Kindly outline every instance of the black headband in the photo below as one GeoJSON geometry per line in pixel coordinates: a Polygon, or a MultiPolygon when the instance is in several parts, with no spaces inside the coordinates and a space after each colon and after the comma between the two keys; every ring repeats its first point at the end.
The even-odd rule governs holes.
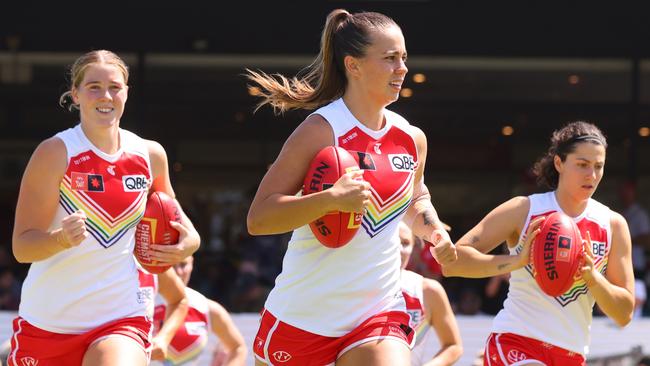
{"type": "Polygon", "coordinates": [[[586,135],[582,135],[576,136],[560,144],[558,151],[559,150],[563,150],[577,142],[583,142],[588,141],[595,142],[603,146],[606,146],[606,142],[603,139],[603,138],[597,135],[592,134],[588,134],[586,135]]]}

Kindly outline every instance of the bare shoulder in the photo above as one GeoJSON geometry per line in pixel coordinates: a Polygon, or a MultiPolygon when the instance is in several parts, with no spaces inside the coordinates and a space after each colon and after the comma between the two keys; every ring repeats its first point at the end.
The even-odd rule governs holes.
{"type": "Polygon", "coordinates": [[[446,297],[447,295],[445,290],[443,286],[436,280],[428,278],[423,278],[423,290],[425,293],[429,293],[437,297],[446,297]]]}
{"type": "Polygon", "coordinates": [[[328,146],[333,144],[334,140],[334,135],[331,126],[325,118],[317,114],[313,114],[309,116],[297,127],[289,138],[287,142],[295,140],[302,142],[310,142],[320,146],[328,146]]]}
{"type": "Polygon", "coordinates": [[[530,208],[530,201],[528,197],[522,196],[516,196],[504,202],[495,208],[492,213],[500,216],[504,216],[510,219],[519,219],[523,220],[526,218],[530,208]]]}
{"type": "Polygon", "coordinates": [[[48,167],[42,171],[44,172],[55,172],[63,174],[67,165],[67,150],[64,142],[59,137],[51,137],[41,142],[34,151],[30,161],[30,165],[34,165],[36,167],[48,167]]]}
{"type": "Polygon", "coordinates": [[[334,134],[332,128],[324,117],[316,114],[312,114],[305,119],[293,132],[288,138],[284,145],[282,153],[284,159],[294,162],[301,157],[305,157],[306,162],[310,161],[313,156],[324,147],[334,145],[334,134]]]}
{"type": "Polygon", "coordinates": [[[615,211],[611,210],[610,223],[612,230],[612,235],[623,235],[627,237],[630,236],[628,223],[625,218],[619,213],[615,211]]]}
{"type": "Polygon", "coordinates": [[[512,198],[505,202],[505,205],[515,211],[516,211],[521,214],[527,214],[530,208],[530,200],[528,197],[524,196],[516,196],[512,198]]]}
{"type": "Polygon", "coordinates": [[[166,161],[166,152],[163,146],[158,142],[154,140],[146,140],[147,139],[144,140],[147,146],[150,158],[153,162],[153,159],[165,159],[166,161]]]}
{"type": "Polygon", "coordinates": [[[426,148],[427,144],[427,140],[426,135],[423,130],[416,126],[412,124],[408,126],[409,130],[410,131],[408,131],[415,141],[417,145],[419,150],[422,148],[426,148]]]}

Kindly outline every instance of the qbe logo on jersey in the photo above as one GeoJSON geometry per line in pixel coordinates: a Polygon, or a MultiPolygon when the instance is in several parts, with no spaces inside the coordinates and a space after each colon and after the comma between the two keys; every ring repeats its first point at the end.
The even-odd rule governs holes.
{"type": "Polygon", "coordinates": [[[415,165],[413,158],[410,154],[388,154],[388,158],[391,167],[393,171],[400,172],[410,172],[414,171],[415,165]]]}
{"type": "Polygon", "coordinates": [[[122,177],[123,188],[125,192],[131,192],[148,191],[148,178],[144,175],[126,175],[122,177]]]}

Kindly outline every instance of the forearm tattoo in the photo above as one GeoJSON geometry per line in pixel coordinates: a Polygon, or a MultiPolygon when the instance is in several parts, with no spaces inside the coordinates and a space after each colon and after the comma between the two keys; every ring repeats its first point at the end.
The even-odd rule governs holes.
{"type": "Polygon", "coordinates": [[[430,210],[423,212],[423,216],[424,224],[428,226],[430,225],[432,226],[439,222],[434,212],[430,210]]]}

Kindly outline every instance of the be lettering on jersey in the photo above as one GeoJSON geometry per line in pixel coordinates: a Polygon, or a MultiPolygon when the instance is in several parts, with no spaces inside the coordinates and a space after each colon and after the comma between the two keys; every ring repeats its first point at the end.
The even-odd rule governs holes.
{"type": "Polygon", "coordinates": [[[396,172],[411,172],[415,170],[415,163],[412,155],[408,154],[388,154],[388,157],[392,170],[396,172]]]}
{"type": "Polygon", "coordinates": [[[144,175],[123,175],[122,178],[123,188],[125,192],[134,192],[147,191],[149,187],[149,183],[147,177],[144,175]]]}

